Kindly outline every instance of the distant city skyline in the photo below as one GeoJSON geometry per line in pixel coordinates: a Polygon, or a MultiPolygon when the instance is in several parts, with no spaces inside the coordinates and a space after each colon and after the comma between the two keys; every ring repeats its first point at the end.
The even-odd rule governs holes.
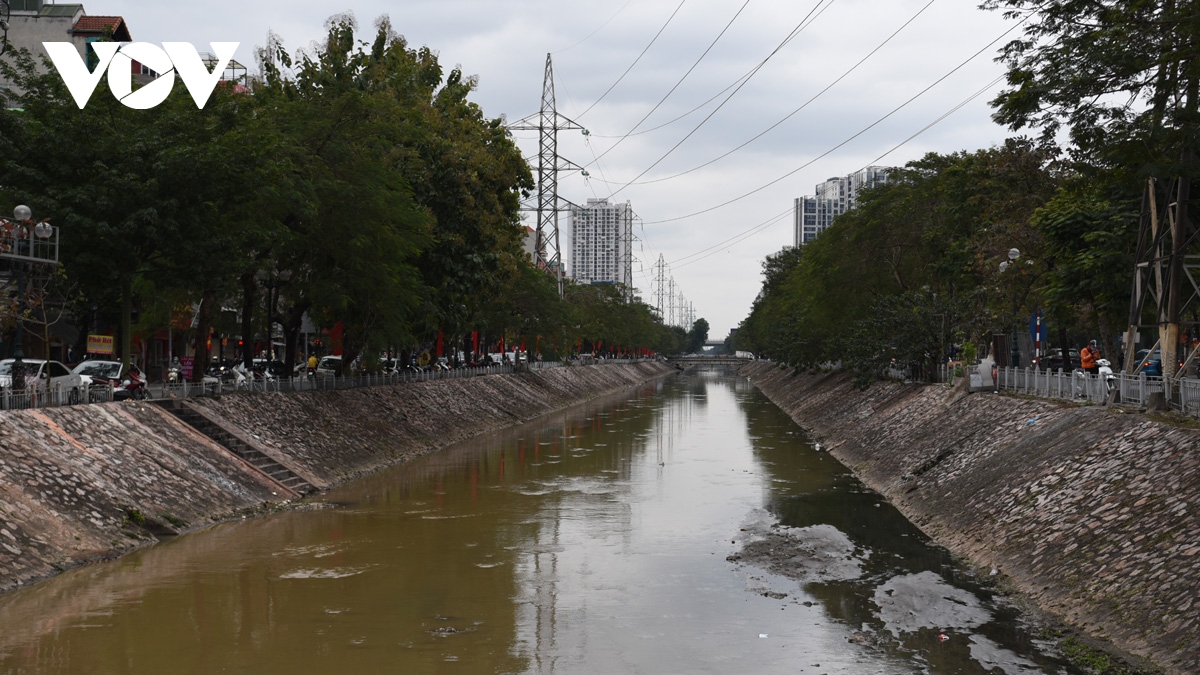
{"type": "MultiPolygon", "coordinates": [[[[547,52],[553,56],[558,111],[587,129],[559,134],[559,154],[587,170],[562,173],[558,193],[577,205],[597,197],[634,206],[632,281],[643,299],[652,297],[653,266],[661,254],[678,289],[710,324],[710,336],[721,339],[747,315],[760,286],[762,259],[793,243],[794,202],[827,177],[849,174],[870,165],[897,166],[931,152],[974,150],[999,143],[1009,134],[991,121],[987,103],[999,89],[1003,67],[993,61],[1001,45],[1021,34],[998,13],[977,10],[974,3],[922,0],[813,0],[806,2],[723,0],[656,0],[585,6],[540,0],[489,3],[443,0],[437,3],[354,0],[338,6],[310,0],[271,0],[221,8],[178,0],[84,0],[87,15],[120,15],[135,42],[185,41],[206,52],[210,42],[240,41],[235,58],[255,72],[255,49],[274,33],[291,53],[309,48],[324,36],[326,19],[340,11],[353,13],[362,40],[369,40],[377,17],[389,13],[392,27],[414,48],[429,46],[447,72],[457,66],[479,83],[472,97],[486,117],[516,121],[539,110],[547,52]]],[[[536,133],[513,132],[525,155],[534,160],[538,151],[536,133]]]]}

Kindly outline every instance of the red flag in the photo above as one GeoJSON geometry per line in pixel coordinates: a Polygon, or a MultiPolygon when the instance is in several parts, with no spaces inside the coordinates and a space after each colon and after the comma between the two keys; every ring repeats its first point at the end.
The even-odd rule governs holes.
{"type": "Polygon", "coordinates": [[[339,356],[343,354],[343,324],[339,321],[330,332],[330,345],[332,355],[337,355],[339,356]]]}
{"type": "Polygon", "coordinates": [[[525,350],[525,341],[524,337],[522,337],[520,345],[520,351],[524,352],[525,350]]]}
{"type": "Polygon", "coordinates": [[[441,357],[443,354],[443,334],[441,330],[438,331],[436,346],[436,356],[441,357]]]}

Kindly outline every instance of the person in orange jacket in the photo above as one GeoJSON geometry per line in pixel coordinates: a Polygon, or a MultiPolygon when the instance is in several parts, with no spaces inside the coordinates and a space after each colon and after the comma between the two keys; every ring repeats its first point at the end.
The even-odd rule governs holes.
{"type": "Polygon", "coordinates": [[[1093,340],[1080,351],[1081,368],[1087,372],[1093,374],[1097,374],[1099,369],[1097,361],[1101,356],[1096,340],[1093,340]]]}

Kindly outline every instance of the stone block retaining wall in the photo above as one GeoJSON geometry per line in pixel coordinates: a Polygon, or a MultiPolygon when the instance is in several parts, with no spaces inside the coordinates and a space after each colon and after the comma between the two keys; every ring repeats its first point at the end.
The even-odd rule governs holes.
{"type": "MultiPolygon", "coordinates": [[[[246,462],[191,429],[158,405],[145,402],[127,402],[36,410],[0,412],[0,592],[92,560],[112,557],[155,540],[155,536],[198,527],[279,501],[278,486],[246,462]]],[[[525,421],[602,394],[619,391],[673,371],[664,364],[651,363],[593,366],[344,390],[282,394],[244,393],[188,401],[296,465],[322,488],[476,435],[525,421]]]]}
{"type": "Polygon", "coordinates": [[[1171,673],[1200,673],[1200,431],[1157,422],[1139,413],[987,393],[966,395],[943,387],[885,382],[858,392],[844,375],[798,375],[768,363],[755,363],[742,371],[828,450],[938,542],[978,565],[998,569],[1038,606],[1085,633],[1108,641],[1121,650],[1144,657],[1171,673]]]}

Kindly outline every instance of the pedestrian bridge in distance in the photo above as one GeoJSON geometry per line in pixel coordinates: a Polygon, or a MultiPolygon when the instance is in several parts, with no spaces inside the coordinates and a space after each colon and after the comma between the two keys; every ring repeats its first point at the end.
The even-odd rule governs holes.
{"type": "Polygon", "coordinates": [[[701,367],[722,366],[739,367],[754,360],[753,358],[740,357],[733,355],[725,354],[723,355],[693,355],[670,357],[666,359],[668,363],[678,369],[683,370],[693,367],[701,367]]]}

